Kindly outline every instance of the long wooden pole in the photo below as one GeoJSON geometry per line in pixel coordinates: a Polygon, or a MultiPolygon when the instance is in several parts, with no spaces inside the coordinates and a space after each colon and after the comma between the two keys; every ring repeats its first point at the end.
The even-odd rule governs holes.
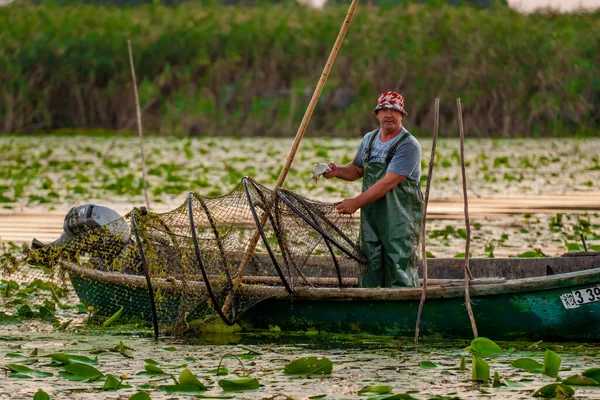
{"type": "Polygon", "coordinates": [[[415,331],[415,344],[418,344],[419,338],[421,318],[423,309],[427,294],[428,268],[427,264],[426,239],[427,238],[426,231],[427,209],[431,185],[432,175],[434,165],[437,140],[439,128],[439,98],[436,98],[434,108],[434,126],[433,139],[430,160],[428,170],[427,183],[424,200],[423,217],[421,231],[422,257],[423,269],[423,288],[419,306],[415,331]]]}
{"type": "Polygon", "coordinates": [[[464,273],[465,271],[465,303],[471,324],[474,337],[477,338],[478,336],[477,328],[471,304],[469,288],[470,274],[471,276],[469,264],[470,241],[471,237],[470,222],[468,210],[468,201],[465,164],[464,149],[464,132],[462,116],[462,107],[460,98],[456,98],[458,116],[458,120],[460,139],[460,155],[461,161],[462,181],[464,202],[464,206],[466,229],[465,264],[464,273]]]}
{"type": "MultiPolygon", "coordinates": [[[[336,40],[325,65],[318,83],[310,102],[306,110],[285,163],[281,171],[275,186],[275,191],[283,185],[294,158],[311,118],[323,88],[325,84],[353,17],[356,8],[358,4],[358,0],[352,0],[345,19],[342,25],[336,40]]],[[[233,288],[234,292],[240,284],[248,266],[260,237],[260,231],[257,229],[252,236],[246,253],[244,258],[240,264],[237,274],[233,281],[233,288]]],[[[228,313],[231,307],[232,301],[231,296],[228,296],[222,310],[224,313],[228,313]]],[[[267,218],[267,214],[263,213],[261,220],[261,225],[265,225],[267,218]]]]}
{"type": "Polygon", "coordinates": [[[128,46],[129,58],[133,82],[134,93],[136,105],[137,125],[138,129],[138,133],[140,141],[140,148],[142,163],[142,170],[143,188],[145,199],[146,206],[149,211],[150,208],[149,197],[148,197],[146,181],[146,165],[143,146],[143,135],[141,115],[141,111],[138,92],[137,83],[133,59],[132,51],[131,40],[127,41],[128,46]]]}

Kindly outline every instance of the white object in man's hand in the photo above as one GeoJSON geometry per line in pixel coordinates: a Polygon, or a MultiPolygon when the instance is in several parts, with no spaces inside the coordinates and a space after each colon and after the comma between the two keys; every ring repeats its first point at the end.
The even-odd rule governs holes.
{"type": "Polygon", "coordinates": [[[323,163],[317,163],[319,164],[315,164],[313,175],[311,180],[315,185],[317,182],[318,177],[322,175],[324,176],[332,171],[330,165],[323,163]]]}

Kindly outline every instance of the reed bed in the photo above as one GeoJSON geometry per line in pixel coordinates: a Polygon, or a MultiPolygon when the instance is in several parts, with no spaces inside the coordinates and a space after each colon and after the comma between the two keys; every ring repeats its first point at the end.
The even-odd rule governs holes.
{"type": "MultiPolygon", "coordinates": [[[[135,107],[128,62],[127,39],[132,41],[145,129],[150,133],[201,136],[293,136],[346,12],[346,5],[331,5],[320,11],[293,4],[271,4],[252,7],[191,3],[170,7],[157,4],[123,8],[76,4],[62,6],[17,4],[0,8],[0,132],[35,132],[53,129],[135,129],[135,107]]],[[[486,9],[432,5],[384,6],[360,5],[309,127],[308,135],[357,136],[375,126],[370,112],[379,91],[394,89],[404,94],[409,115],[406,124],[416,130],[433,126],[433,98],[440,97],[440,136],[456,135],[455,97],[460,97],[464,105],[464,123],[468,136],[549,136],[579,134],[596,135],[600,124],[600,79],[597,72],[600,65],[600,12],[564,15],[548,13],[522,15],[505,6],[486,9]]]]}

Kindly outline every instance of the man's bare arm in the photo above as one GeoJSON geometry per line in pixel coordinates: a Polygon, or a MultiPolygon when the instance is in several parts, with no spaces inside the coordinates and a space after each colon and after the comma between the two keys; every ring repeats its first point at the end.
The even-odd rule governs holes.
{"type": "Polygon", "coordinates": [[[355,198],[347,199],[340,203],[337,207],[339,213],[349,214],[353,214],[356,210],[376,201],[386,195],[389,191],[407,178],[406,176],[390,172],[387,172],[386,175],[367,190],[355,198]]]}
{"type": "Polygon", "coordinates": [[[335,177],[347,181],[354,181],[359,179],[363,177],[364,173],[364,169],[358,167],[352,163],[350,163],[344,166],[337,166],[335,163],[331,162],[328,164],[331,168],[331,172],[322,175],[326,178],[330,179],[335,177]]]}

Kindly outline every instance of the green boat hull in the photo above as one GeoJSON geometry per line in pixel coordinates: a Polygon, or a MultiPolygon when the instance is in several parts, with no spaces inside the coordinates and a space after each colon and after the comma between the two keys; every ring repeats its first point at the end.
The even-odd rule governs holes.
{"type": "MultiPolygon", "coordinates": [[[[555,289],[518,294],[472,297],[472,307],[479,336],[500,340],[593,341],[600,341],[600,302],[584,304],[575,309],[566,309],[559,298],[566,290],[555,289]]],[[[345,333],[366,333],[414,338],[419,302],[415,301],[317,301],[295,300],[267,300],[259,303],[244,314],[240,323],[244,328],[265,329],[275,325],[284,331],[312,330],[345,333]]],[[[473,338],[472,328],[464,303],[464,298],[426,300],[420,326],[421,337],[457,339],[462,338],[473,338]]],[[[576,288],[588,288],[584,285],[576,288]]]]}
{"type": "MultiPolygon", "coordinates": [[[[600,284],[600,269],[596,269],[569,273],[548,277],[521,279],[512,281],[472,286],[470,290],[473,311],[479,335],[499,340],[514,340],[518,339],[537,340],[600,341],[600,300],[568,308],[560,297],[576,290],[593,288],[600,284]]],[[[383,289],[305,289],[288,296],[282,288],[275,288],[272,297],[258,302],[241,316],[239,323],[245,330],[266,330],[275,325],[283,331],[302,331],[312,330],[335,333],[364,333],[402,337],[414,337],[421,288],[383,289]]],[[[135,316],[151,321],[150,297],[145,287],[102,280],[97,277],[71,273],[71,281],[76,292],[85,305],[92,305],[98,313],[108,316],[123,307],[125,316],[135,316]]],[[[434,288],[429,290],[424,306],[420,328],[421,337],[448,338],[473,338],[472,328],[464,303],[464,287],[456,286],[448,288],[434,288]]],[[[159,323],[171,324],[180,306],[178,294],[163,290],[158,305],[159,323]]],[[[187,320],[192,320],[197,316],[192,313],[187,320]]]]}

